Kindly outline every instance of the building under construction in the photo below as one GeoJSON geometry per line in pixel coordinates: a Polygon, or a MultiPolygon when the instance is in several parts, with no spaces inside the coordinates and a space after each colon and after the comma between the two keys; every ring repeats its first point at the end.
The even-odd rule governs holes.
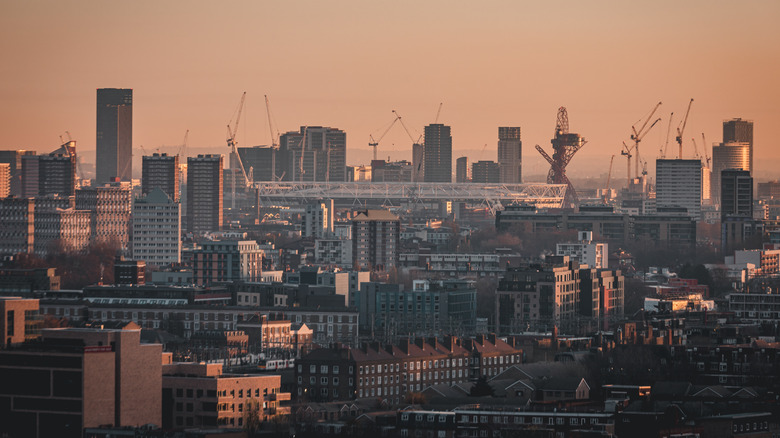
{"type": "Polygon", "coordinates": [[[536,147],[540,154],[550,163],[551,167],[548,173],[547,184],[566,184],[567,188],[564,200],[564,207],[575,207],[578,203],[578,198],[575,190],[571,182],[566,175],[566,168],[576,152],[584,146],[587,142],[578,134],[569,132],[569,125],[567,111],[565,107],[560,107],[558,111],[555,135],[551,141],[553,148],[553,152],[552,159],[538,144],[536,147]]]}

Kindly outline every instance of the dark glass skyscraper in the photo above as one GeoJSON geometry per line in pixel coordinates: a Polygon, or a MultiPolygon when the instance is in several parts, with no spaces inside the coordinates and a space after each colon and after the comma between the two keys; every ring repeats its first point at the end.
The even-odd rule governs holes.
{"type": "Polygon", "coordinates": [[[424,154],[424,182],[441,182],[452,183],[452,144],[451,127],[441,124],[432,124],[425,127],[424,154]]]}
{"type": "Polygon", "coordinates": [[[132,177],[132,89],[97,89],[96,157],[96,179],[98,184],[108,183],[113,177],[118,177],[123,181],[130,181],[132,177]]]}

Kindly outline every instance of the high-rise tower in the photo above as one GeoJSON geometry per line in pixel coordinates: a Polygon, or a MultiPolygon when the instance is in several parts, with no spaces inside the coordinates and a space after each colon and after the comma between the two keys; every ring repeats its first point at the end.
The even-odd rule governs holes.
{"type": "Polygon", "coordinates": [[[118,177],[123,181],[131,181],[132,174],[132,89],[97,89],[96,171],[96,180],[99,185],[109,182],[113,177],[118,177]]]}
{"type": "Polygon", "coordinates": [[[721,200],[721,171],[728,169],[736,169],[748,171],[750,173],[752,169],[750,163],[750,145],[746,142],[726,142],[713,145],[712,152],[713,159],[712,161],[711,194],[711,199],[714,204],[720,204],[721,200]]]}
{"type": "Polygon", "coordinates": [[[170,156],[166,154],[155,153],[149,156],[143,156],[142,161],[142,195],[148,195],[155,188],[159,188],[174,201],[178,202],[180,199],[179,155],[170,156]]]}
{"type": "Polygon", "coordinates": [[[656,159],[656,202],[657,208],[670,207],[682,207],[686,208],[688,215],[698,221],[701,216],[701,188],[702,168],[700,159],[656,159]]]}
{"type": "Polygon", "coordinates": [[[750,171],[752,175],[754,169],[753,152],[753,122],[749,120],[744,120],[740,118],[736,118],[734,119],[723,122],[723,143],[740,142],[749,144],[749,168],[745,169],[750,171]]]}
{"type": "Polygon", "coordinates": [[[432,124],[425,127],[424,152],[424,182],[441,182],[452,183],[452,144],[451,127],[441,124],[432,124]]]}
{"type": "Polygon", "coordinates": [[[521,127],[498,127],[498,158],[500,177],[500,182],[506,184],[515,184],[522,183],[522,152],[521,127]]]}
{"type": "Polygon", "coordinates": [[[199,155],[195,157],[188,157],[187,194],[187,230],[191,232],[208,232],[219,231],[223,224],[223,175],[224,157],[220,155],[199,155]]]}

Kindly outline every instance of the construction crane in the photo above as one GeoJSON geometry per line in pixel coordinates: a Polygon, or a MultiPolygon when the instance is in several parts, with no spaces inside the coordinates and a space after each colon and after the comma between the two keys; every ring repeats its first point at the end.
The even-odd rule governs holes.
{"type": "MultiPolygon", "coordinates": [[[[235,123],[231,129],[232,119],[227,126],[227,145],[231,150],[231,164],[234,164],[232,162],[238,163],[245,186],[248,187],[252,185],[252,183],[245,169],[240,156],[237,151],[237,143],[236,138],[241,116],[244,106],[246,92],[243,92],[236,114],[235,123]]],[[[235,197],[236,175],[236,170],[231,167],[231,174],[232,182],[231,193],[232,197],[231,202],[231,208],[235,210],[235,197]]]]}
{"type": "Polygon", "coordinates": [[[669,141],[669,137],[670,135],[674,112],[671,112],[670,115],[667,131],[665,142],[663,148],[661,149],[659,154],[661,159],[665,158],[669,141]]]}
{"type": "Polygon", "coordinates": [[[278,140],[280,136],[277,128],[276,134],[274,132],[272,123],[272,119],[270,107],[270,103],[267,95],[264,95],[268,121],[269,130],[271,139],[271,148],[275,148],[279,146],[278,140]]]}
{"type": "Polygon", "coordinates": [[[604,193],[604,202],[606,205],[607,201],[607,197],[609,196],[611,177],[615,155],[613,154],[611,157],[608,173],[605,190],[604,193]]]}
{"type": "Polygon", "coordinates": [[[621,155],[622,155],[627,157],[627,188],[629,187],[632,179],[631,174],[631,159],[633,155],[631,153],[631,148],[628,147],[624,141],[623,143],[623,150],[621,150],[621,155]]]}
{"type": "Polygon", "coordinates": [[[687,122],[687,121],[692,104],[694,100],[692,97],[689,102],[685,116],[681,123],[677,128],[677,133],[676,140],[678,144],[679,148],[679,152],[678,159],[682,159],[682,152],[683,136],[687,122]]]}
{"type": "Polygon", "coordinates": [[[439,105],[436,116],[434,122],[434,124],[438,123],[438,121],[441,111],[443,104],[443,102],[442,101],[439,105]]]}
{"type": "Polygon", "coordinates": [[[396,114],[398,121],[399,121],[409,137],[413,144],[420,144],[421,140],[423,139],[423,135],[421,133],[416,141],[414,138],[407,127],[403,121],[403,120],[396,110],[392,110],[393,113],[396,114]]]}
{"type": "Polygon", "coordinates": [[[301,148],[299,160],[299,181],[303,181],[305,171],[303,165],[306,145],[308,125],[304,127],[303,135],[301,141],[301,148]]]}
{"type": "Polygon", "coordinates": [[[707,145],[705,136],[703,132],[702,133],[702,140],[704,152],[705,161],[707,169],[708,168],[710,168],[710,164],[711,158],[708,154],[707,151],[707,145]]]}
{"type": "Polygon", "coordinates": [[[182,143],[177,150],[176,155],[182,156],[186,151],[186,150],[188,143],[188,139],[189,129],[187,129],[185,133],[184,138],[182,143]]]}
{"type": "Polygon", "coordinates": [[[635,166],[635,174],[639,177],[639,163],[641,159],[639,145],[644,136],[662,119],[659,117],[647,128],[649,122],[659,107],[663,103],[659,101],[645,119],[642,125],[637,131],[635,125],[642,121],[642,118],[634,125],[631,126],[632,131],[631,138],[634,142],[634,152],[636,157],[635,166]]]}
{"type": "Polygon", "coordinates": [[[385,136],[394,125],[400,118],[397,115],[384,131],[378,139],[374,139],[373,135],[369,134],[370,140],[368,146],[373,148],[373,160],[377,160],[377,153],[378,145],[385,136]]]}
{"type": "Polygon", "coordinates": [[[698,147],[696,142],[695,137],[692,137],[692,141],[694,146],[694,151],[695,153],[694,158],[699,159],[701,159],[701,155],[699,154],[698,147]]]}

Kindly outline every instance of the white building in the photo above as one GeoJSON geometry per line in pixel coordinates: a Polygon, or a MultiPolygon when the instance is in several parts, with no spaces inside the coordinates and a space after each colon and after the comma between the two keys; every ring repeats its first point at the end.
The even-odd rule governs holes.
{"type": "Polygon", "coordinates": [[[569,243],[559,243],[556,247],[556,255],[561,256],[569,256],[572,260],[576,260],[581,264],[587,264],[590,268],[603,269],[608,269],[608,244],[592,242],[592,231],[578,231],[578,238],[579,242],[569,243]]]}
{"type": "Polygon", "coordinates": [[[352,240],[338,239],[315,239],[315,263],[326,265],[333,265],[345,268],[352,268],[352,240]]]}
{"type": "Polygon", "coordinates": [[[147,264],[162,265],[181,262],[181,205],[166,194],[162,189],[155,187],[150,191],[146,197],[136,199],[133,208],[132,241],[132,259],[137,260],[145,260],[147,264]]]}
{"type": "Polygon", "coordinates": [[[302,237],[314,237],[319,238],[328,237],[332,235],[334,231],[334,204],[333,200],[328,200],[307,205],[304,217],[304,221],[302,229],[302,237]]]}
{"type": "Polygon", "coordinates": [[[692,217],[697,221],[701,219],[702,163],[700,159],[657,159],[656,164],[656,205],[657,209],[665,207],[682,207],[686,208],[688,215],[692,217]]]}

